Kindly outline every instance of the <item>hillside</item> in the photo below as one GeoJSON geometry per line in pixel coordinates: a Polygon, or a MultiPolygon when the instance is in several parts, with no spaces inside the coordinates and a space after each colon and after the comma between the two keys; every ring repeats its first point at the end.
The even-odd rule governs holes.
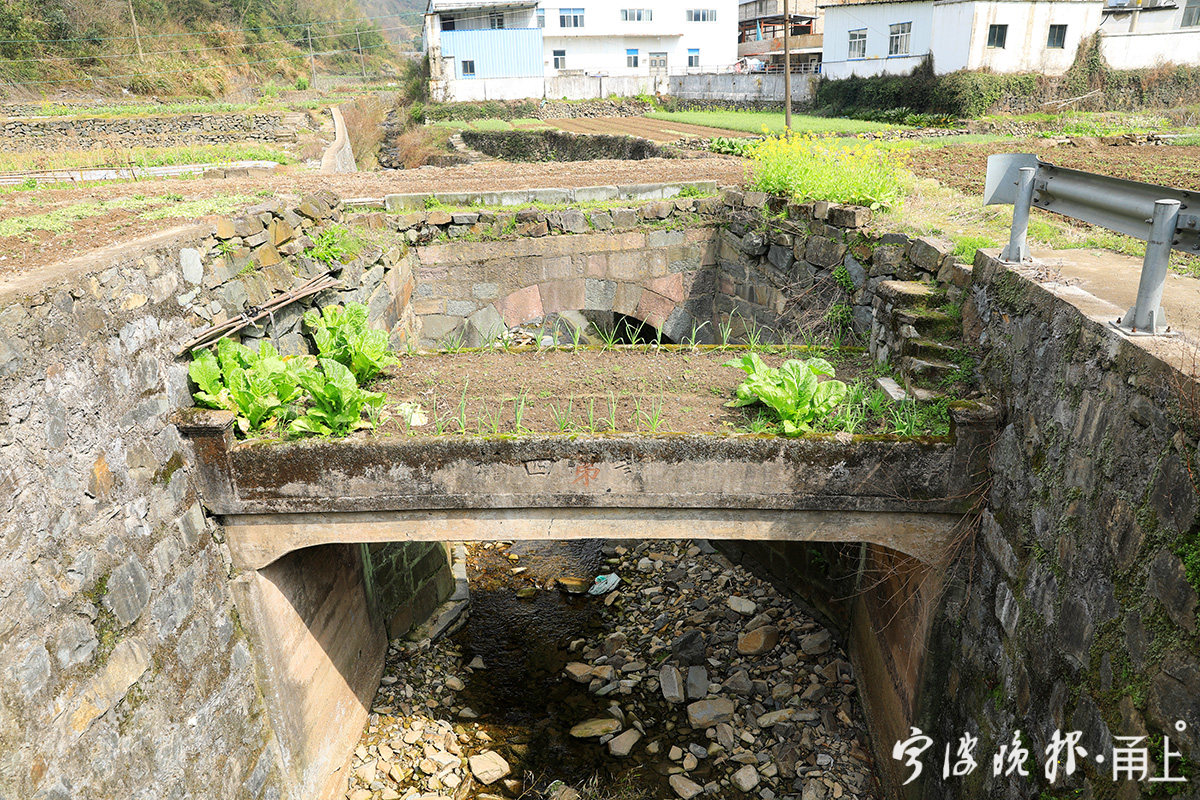
{"type": "Polygon", "coordinates": [[[419,49],[419,43],[422,31],[424,13],[427,6],[427,0],[358,0],[361,7],[369,17],[389,17],[380,20],[385,38],[400,45],[403,50],[414,51],[419,49]]]}
{"type": "Polygon", "coordinates": [[[358,72],[360,43],[370,71],[396,73],[395,46],[383,38],[388,29],[419,24],[420,15],[411,13],[412,0],[370,0],[371,9],[384,8],[383,15],[404,12],[404,16],[381,19],[355,0],[131,0],[138,27],[131,25],[129,0],[6,0],[0,7],[0,93],[11,99],[55,97],[82,91],[92,94],[178,95],[220,97],[243,85],[271,82],[290,87],[309,74],[309,40],[321,73],[358,72]]]}

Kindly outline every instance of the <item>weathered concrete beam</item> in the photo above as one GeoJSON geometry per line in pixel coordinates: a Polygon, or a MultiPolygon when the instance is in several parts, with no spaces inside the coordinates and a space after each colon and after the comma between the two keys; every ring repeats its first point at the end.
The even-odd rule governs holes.
{"type": "Polygon", "coordinates": [[[259,514],[225,516],[223,522],[234,565],[243,569],[260,569],[296,549],[331,543],[411,541],[485,541],[596,539],[644,539],[777,540],[876,543],[936,564],[962,530],[962,514],[780,510],[714,508],[567,508],[471,509],[327,513],[259,514]]]}
{"type": "Polygon", "coordinates": [[[722,437],[696,435],[601,437],[536,437],[502,440],[361,436],[339,441],[263,442],[232,443],[225,435],[227,419],[197,410],[180,426],[194,438],[207,508],[222,518],[236,567],[255,570],[296,549],[331,542],[545,538],[735,538],[873,542],[935,563],[951,540],[957,519],[970,510],[986,476],[987,447],[996,420],[992,410],[981,406],[954,409],[955,436],[939,439],[722,437]],[[214,432],[203,430],[208,418],[214,432]]]}

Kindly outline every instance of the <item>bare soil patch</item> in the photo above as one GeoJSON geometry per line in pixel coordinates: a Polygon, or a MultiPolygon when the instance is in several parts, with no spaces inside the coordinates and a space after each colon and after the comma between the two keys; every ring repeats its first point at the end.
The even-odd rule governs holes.
{"type": "Polygon", "coordinates": [[[652,119],[645,117],[616,117],[604,118],[553,119],[544,122],[562,130],[575,133],[618,135],[625,135],[645,138],[660,143],[670,143],[686,138],[740,137],[745,138],[751,136],[745,132],[715,128],[673,121],[652,119]]]}
{"type": "MultiPolygon", "coordinates": [[[[381,197],[386,194],[446,191],[490,191],[527,188],[568,188],[597,185],[715,180],[723,184],[739,185],[745,180],[741,160],[721,158],[694,159],[648,159],[636,162],[613,160],[561,163],[523,163],[488,162],[450,167],[339,175],[321,175],[293,170],[262,178],[175,179],[57,188],[0,194],[0,220],[52,212],[80,203],[129,197],[173,195],[184,201],[235,195],[292,199],[324,187],[344,198],[381,197]]],[[[53,264],[106,245],[137,240],[173,226],[199,221],[193,217],[148,221],[139,219],[136,213],[115,210],[110,213],[74,221],[65,232],[37,232],[16,236],[0,237],[0,275],[30,267],[53,264]]]]}
{"type": "Polygon", "coordinates": [[[953,145],[928,149],[914,149],[911,155],[911,167],[919,176],[933,178],[972,197],[982,196],[987,158],[991,154],[1027,152],[1036,153],[1045,161],[1060,166],[1128,179],[1193,190],[1200,190],[1200,146],[1115,146],[1099,144],[1048,146],[1046,139],[1034,139],[953,145]]]}
{"type": "MultiPolygon", "coordinates": [[[[747,431],[750,421],[762,412],[775,419],[766,407],[726,408],[745,375],[739,368],[722,365],[745,352],[737,349],[692,348],[620,348],[609,350],[474,351],[455,354],[429,354],[403,358],[401,366],[372,389],[386,392],[391,409],[403,402],[418,402],[429,418],[429,425],[412,433],[477,436],[573,433],[662,433],[677,432],[723,434],[747,431]]],[[[838,379],[851,383],[873,367],[869,354],[860,350],[815,351],[797,347],[790,355],[762,352],[763,360],[776,367],[787,357],[805,359],[819,354],[834,364],[838,379]]],[[[401,420],[392,418],[379,431],[394,434],[411,432],[401,420]]],[[[883,419],[856,432],[885,433],[883,419]]]]}

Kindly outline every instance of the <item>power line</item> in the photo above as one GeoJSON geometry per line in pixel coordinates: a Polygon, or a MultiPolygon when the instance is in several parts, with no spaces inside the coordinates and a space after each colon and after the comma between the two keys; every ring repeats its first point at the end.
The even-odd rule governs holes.
{"type": "MultiPolygon", "coordinates": [[[[261,26],[237,29],[214,29],[177,33],[150,34],[142,35],[141,39],[178,37],[272,30],[278,30],[288,28],[304,28],[316,25],[327,25],[343,23],[355,23],[411,16],[424,16],[424,12],[414,11],[407,11],[387,15],[285,24],[273,26],[261,26]]],[[[91,37],[83,38],[75,37],[59,39],[0,39],[0,44],[14,43],[19,44],[42,44],[67,42],[86,43],[102,41],[126,41],[135,40],[134,36],[119,36],[115,37],[91,37]]]]}

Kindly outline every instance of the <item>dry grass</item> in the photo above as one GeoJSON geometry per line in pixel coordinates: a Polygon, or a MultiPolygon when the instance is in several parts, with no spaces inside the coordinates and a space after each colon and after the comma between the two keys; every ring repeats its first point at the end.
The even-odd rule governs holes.
{"type": "Polygon", "coordinates": [[[412,169],[434,163],[447,153],[449,147],[448,143],[453,131],[443,128],[430,126],[409,128],[393,141],[393,147],[396,152],[396,160],[406,169],[412,169]]]}
{"type": "Polygon", "coordinates": [[[384,133],[382,125],[389,109],[386,99],[378,95],[366,95],[341,107],[355,159],[360,169],[374,169],[377,165],[377,155],[384,133]]]}

